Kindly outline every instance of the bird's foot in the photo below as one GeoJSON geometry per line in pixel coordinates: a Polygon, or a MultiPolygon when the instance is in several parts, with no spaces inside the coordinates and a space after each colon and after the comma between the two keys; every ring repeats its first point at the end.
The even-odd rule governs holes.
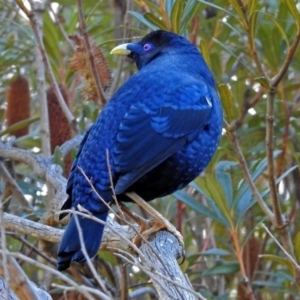
{"type": "Polygon", "coordinates": [[[151,227],[148,228],[142,232],[143,236],[146,238],[147,238],[151,235],[161,230],[166,230],[172,233],[178,240],[179,244],[183,247],[184,245],[184,241],[182,236],[180,232],[176,229],[174,225],[169,222],[169,221],[162,217],[164,219],[152,219],[151,222],[151,227]]]}
{"type": "Polygon", "coordinates": [[[157,211],[152,207],[145,201],[135,193],[128,193],[127,195],[136,202],[139,206],[143,208],[151,215],[153,219],[149,223],[149,221],[139,217],[139,219],[133,218],[140,226],[140,230],[139,233],[134,240],[135,245],[140,245],[142,239],[141,235],[146,239],[152,234],[164,229],[174,234],[177,238],[181,246],[184,246],[183,238],[180,232],[176,230],[176,228],[157,211]]]}

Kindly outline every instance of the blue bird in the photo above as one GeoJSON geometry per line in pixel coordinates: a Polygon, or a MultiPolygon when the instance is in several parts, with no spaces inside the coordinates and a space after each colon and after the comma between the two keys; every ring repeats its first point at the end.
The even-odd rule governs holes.
{"type": "MultiPolygon", "coordinates": [[[[111,174],[118,201],[131,201],[125,193],[134,192],[147,201],[170,194],[184,187],[201,173],[210,161],[218,145],[222,128],[222,110],[214,79],[202,56],[196,47],[183,37],[167,31],[159,30],[147,35],[138,42],[125,44],[115,47],[111,53],[116,54],[127,55],[135,61],[138,71],[121,86],[104,108],[95,122],[85,136],[80,146],[69,177],[67,187],[68,198],[62,209],[82,207],[101,220],[105,221],[108,214],[108,207],[100,200],[98,195],[110,206],[113,202],[107,159],[109,159],[111,174]],[[99,195],[92,191],[91,182],[99,195]]],[[[70,220],[62,238],[58,251],[58,270],[66,270],[72,261],[82,262],[86,260],[82,252],[74,215],[70,220]]],[[[104,226],[92,220],[78,216],[78,220],[82,231],[84,243],[89,256],[95,256],[100,246],[104,226]]]]}

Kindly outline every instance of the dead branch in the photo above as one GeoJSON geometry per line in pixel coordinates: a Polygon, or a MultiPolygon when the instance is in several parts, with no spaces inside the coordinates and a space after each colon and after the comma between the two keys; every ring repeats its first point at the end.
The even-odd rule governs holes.
{"type": "MultiPolygon", "coordinates": [[[[1,285],[5,287],[10,296],[15,296],[11,299],[18,299],[17,297],[23,300],[50,300],[52,299],[49,294],[45,291],[37,287],[34,283],[30,281],[25,273],[17,262],[14,257],[7,256],[8,265],[7,265],[10,275],[10,287],[15,291],[16,295],[12,294],[12,292],[3,281],[3,279],[0,280],[1,285]]],[[[0,277],[4,276],[2,266],[0,269],[0,277]]],[[[1,300],[1,294],[0,297],[1,300]]]]}

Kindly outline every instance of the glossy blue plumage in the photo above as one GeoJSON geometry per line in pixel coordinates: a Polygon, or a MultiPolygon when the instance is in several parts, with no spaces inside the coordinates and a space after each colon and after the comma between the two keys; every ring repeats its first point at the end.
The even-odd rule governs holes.
{"type": "MultiPolygon", "coordinates": [[[[116,194],[119,201],[131,201],[126,197],[125,192],[133,191],[148,201],[171,193],[184,187],[202,172],[212,157],[218,145],[222,127],[222,114],[220,102],[212,75],[197,48],[185,39],[175,34],[163,31],[156,31],[143,38],[140,42],[128,44],[127,49],[131,51],[130,57],[135,60],[139,71],[123,84],[105,107],[85,137],[81,144],[68,181],[67,191],[69,198],[63,208],[75,207],[79,204],[101,220],[106,220],[108,208],[92,190],[90,184],[84,177],[78,167],[82,169],[93,184],[100,196],[109,204],[113,202],[107,163],[107,151],[109,155],[109,161],[116,194]],[[146,51],[143,47],[146,43],[151,47],[146,51]]],[[[73,260],[81,262],[85,260],[80,249],[80,245],[75,223],[72,217],[58,250],[58,269],[65,270],[73,260]]],[[[85,240],[86,249],[91,257],[95,255],[100,245],[103,229],[101,224],[83,218],[79,220],[85,240]]]]}

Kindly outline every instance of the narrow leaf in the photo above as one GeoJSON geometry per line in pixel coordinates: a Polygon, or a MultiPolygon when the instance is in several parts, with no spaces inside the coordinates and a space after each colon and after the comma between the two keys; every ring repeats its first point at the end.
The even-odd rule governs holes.
{"type": "Polygon", "coordinates": [[[201,203],[183,191],[178,191],[174,193],[174,196],[180,201],[184,203],[190,207],[194,210],[203,215],[210,218],[215,220],[227,226],[228,224],[225,219],[220,218],[219,216],[201,203]]]}
{"type": "Polygon", "coordinates": [[[16,130],[20,129],[29,125],[39,120],[41,118],[39,117],[31,117],[33,118],[29,118],[16,123],[10,126],[1,132],[0,131],[0,136],[2,136],[16,130]]]}
{"type": "Polygon", "coordinates": [[[210,249],[200,253],[200,255],[213,255],[224,256],[228,256],[232,254],[228,251],[223,249],[217,248],[213,248],[211,249],[210,249]]]}
{"type": "Polygon", "coordinates": [[[189,0],[185,6],[181,20],[181,33],[183,33],[186,28],[190,23],[191,20],[195,15],[198,11],[200,4],[197,0],[189,0]]]}
{"type": "Polygon", "coordinates": [[[181,0],[176,0],[176,1],[173,6],[170,19],[171,20],[172,30],[176,33],[180,33],[180,28],[181,18],[183,10],[183,1],[181,0]]]}
{"type": "Polygon", "coordinates": [[[216,204],[222,213],[223,215],[228,221],[231,227],[233,226],[233,218],[232,218],[229,205],[228,200],[225,195],[223,188],[219,182],[211,175],[208,174],[204,177],[199,177],[195,180],[201,187],[210,197],[216,204]]]}
{"type": "Polygon", "coordinates": [[[249,21],[249,27],[251,43],[254,44],[255,42],[255,35],[258,16],[258,11],[253,12],[250,16],[249,21]]]}
{"type": "Polygon", "coordinates": [[[175,0],[168,0],[166,1],[165,2],[165,9],[168,17],[170,18],[173,6],[174,6],[175,2],[175,0]]]}
{"type": "Polygon", "coordinates": [[[224,9],[224,8],[213,3],[205,0],[198,0],[199,2],[209,6],[217,9],[218,10],[225,12],[226,14],[231,16],[237,19],[238,19],[235,14],[234,14],[229,10],[224,9]]]}
{"type": "Polygon", "coordinates": [[[265,258],[274,262],[278,263],[279,265],[286,266],[293,274],[293,266],[291,262],[286,258],[284,257],[280,257],[276,255],[266,254],[262,254],[264,255],[260,255],[260,257],[265,258]]]}
{"type": "Polygon", "coordinates": [[[242,24],[243,24],[245,29],[247,29],[247,23],[245,19],[245,16],[238,2],[236,1],[238,0],[229,0],[229,2],[240,18],[241,21],[242,19],[242,24]]]}
{"type": "Polygon", "coordinates": [[[211,64],[209,52],[207,46],[207,45],[204,39],[201,39],[200,42],[200,50],[203,57],[208,66],[211,68],[211,64]]]}
{"type": "Polygon", "coordinates": [[[285,31],[280,24],[272,15],[265,13],[263,13],[265,17],[266,17],[272,21],[276,26],[282,35],[286,43],[287,47],[290,47],[289,40],[287,36],[285,31]]]}
{"type": "Polygon", "coordinates": [[[299,230],[295,237],[293,242],[294,244],[294,249],[295,255],[297,259],[298,263],[300,260],[300,232],[299,230]]]}
{"type": "Polygon", "coordinates": [[[236,162],[230,161],[222,161],[220,162],[219,162],[216,168],[216,177],[217,179],[221,184],[223,188],[228,202],[230,206],[231,207],[233,200],[233,193],[231,176],[229,172],[231,166],[236,166],[237,164],[236,162]]]}
{"type": "Polygon", "coordinates": [[[143,14],[143,17],[148,21],[159,28],[164,30],[168,30],[167,26],[164,23],[164,22],[151,13],[147,12],[143,14]]]}
{"type": "Polygon", "coordinates": [[[238,262],[222,262],[222,263],[215,266],[207,270],[202,273],[203,276],[209,276],[222,275],[226,275],[233,274],[239,271],[240,269],[238,262]]]}
{"type": "Polygon", "coordinates": [[[128,11],[128,13],[137,19],[142,23],[144,24],[153,30],[156,30],[160,28],[158,27],[147,20],[146,20],[144,16],[140,14],[133,11],[128,11]]]}
{"type": "Polygon", "coordinates": [[[234,107],[233,98],[231,92],[229,88],[226,84],[220,84],[218,87],[218,89],[220,96],[223,108],[225,113],[225,117],[229,123],[231,123],[233,119],[233,105],[234,107]]]}
{"type": "Polygon", "coordinates": [[[259,83],[264,87],[268,89],[270,88],[270,86],[269,82],[267,78],[262,76],[263,77],[258,77],[254,78],[255,81],[259,83]]]}
{"type": "Polygon", "coordinates": [[[257,6],[258,0],[250,0],[248,6],[248,15],[251,16],[257,6]]]}
{"type": "Polygon", "coordinates": [[[298,31],[300,30],[300,15],[297,8],[294,0],[283,0],[294,19],[295,19],[298,31]]]}

